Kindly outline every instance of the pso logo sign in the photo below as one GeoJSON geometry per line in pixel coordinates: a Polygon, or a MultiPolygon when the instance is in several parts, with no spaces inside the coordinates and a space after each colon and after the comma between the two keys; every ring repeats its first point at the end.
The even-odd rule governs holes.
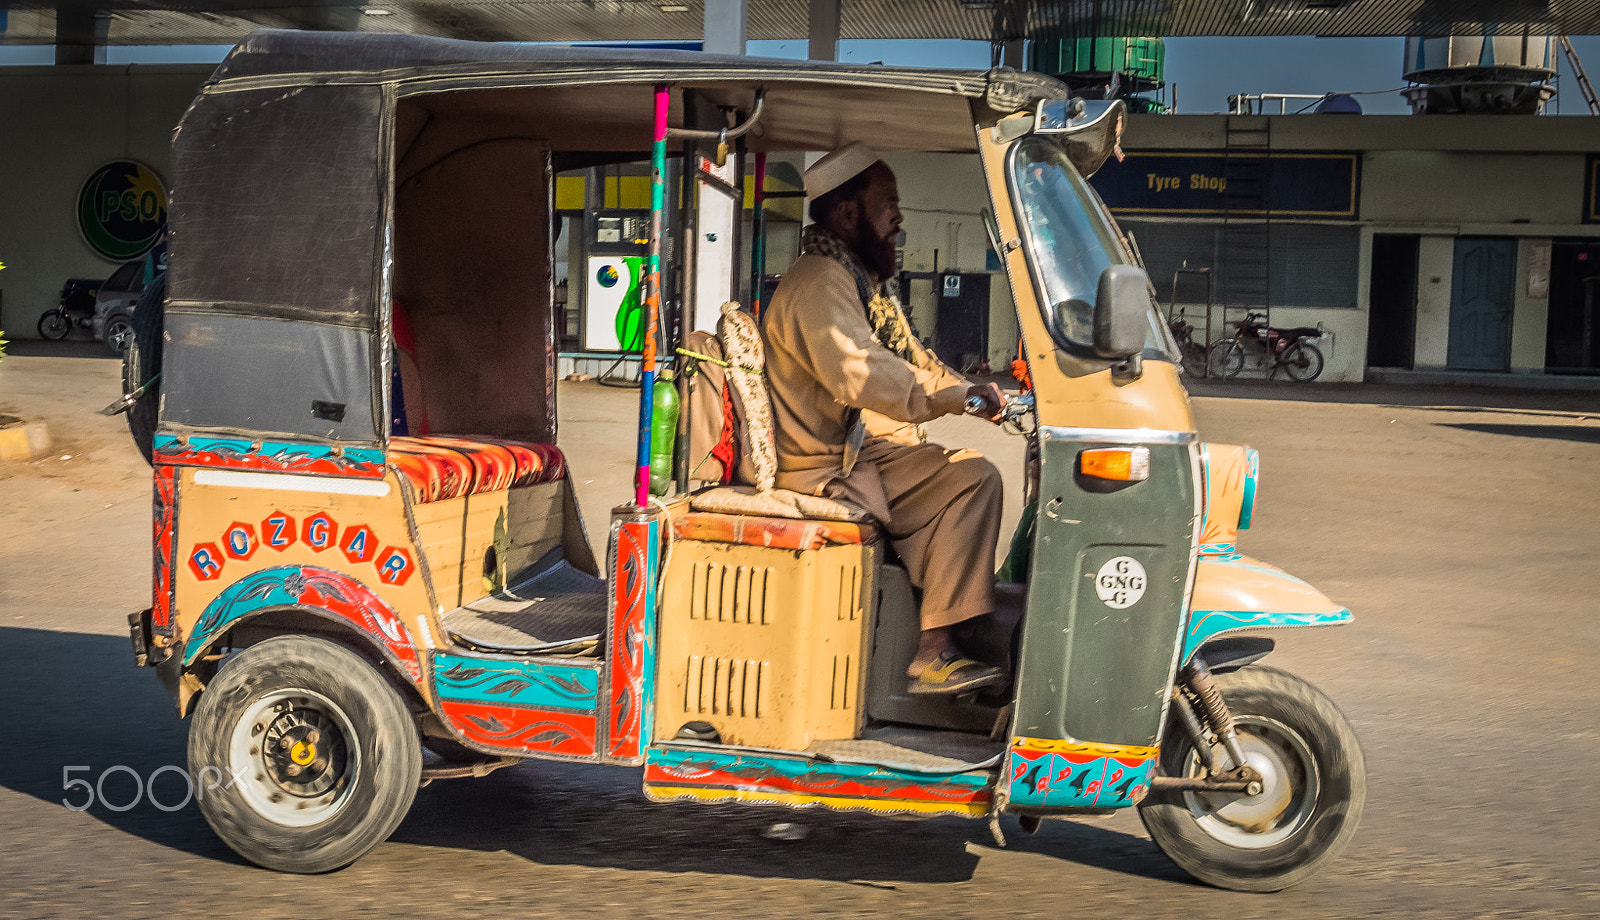
{"type": "Polygon", "coordinates": [[[95,252],[109,260],[124,261],[141,256],[154,245],[167,219],[167,193],[153,169],[137,161],[119,160],[100,167],[85,181],[78,196],[77,221],[84,239],[95,252]]]}

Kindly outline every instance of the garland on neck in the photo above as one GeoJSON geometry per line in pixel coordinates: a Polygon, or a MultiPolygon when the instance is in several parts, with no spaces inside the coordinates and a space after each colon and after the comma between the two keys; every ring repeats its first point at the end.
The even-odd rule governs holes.
{"type": "Polygon", "coordinates": [[[897,280],[890,278],[875,285],[859,259],[837,235],[818,224],[811,224],[802,232],[801,253],[813,254],[832,259],[845,267],[855,281],[857,292],[875,335],[881,344],[906,361],[916,364],[915,334],[898,301],[897,280]]]}

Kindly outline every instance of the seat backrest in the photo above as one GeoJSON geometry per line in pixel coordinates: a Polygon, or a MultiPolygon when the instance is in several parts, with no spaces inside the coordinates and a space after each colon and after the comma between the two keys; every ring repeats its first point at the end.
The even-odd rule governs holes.
{"type": "Polygon", "coordinates": [[[740,420],[741,461],[736,468],[736,481],[765,492],[774,487],[777,464],[774,424],[770,398],[764,374],[764,350],[760,333],[754,318],[742,310],[736,301],[722,304],[722,316],[718,323],[718,335],[727,364],[726,376],[734,408],[740,420]]]}

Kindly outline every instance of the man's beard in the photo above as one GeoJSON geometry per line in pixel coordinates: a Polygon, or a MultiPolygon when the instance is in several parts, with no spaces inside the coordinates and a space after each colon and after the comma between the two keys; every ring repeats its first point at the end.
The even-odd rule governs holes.
{"type": "Polygon", "coordinates": [[[850,248],[861,261],[865,270],[880,281],[885,281],[895,274],[897,267],[895,237],[878,238],[869,224],[863,224],[857,229],[856,238],[850,241],[850,248]]]}

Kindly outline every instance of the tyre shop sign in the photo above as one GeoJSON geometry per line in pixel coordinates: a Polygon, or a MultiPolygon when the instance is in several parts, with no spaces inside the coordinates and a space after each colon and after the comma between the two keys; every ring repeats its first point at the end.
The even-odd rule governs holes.
{"type": "Polygon", "coordinates": [[[94,171],[84,183],[78,195],[77,220],[81,234],[90,247],[102,257],[116,261],[124,261],[142,256],[153,246],[165,224],[167,216],[167,193],[159,177],[148,165],[131,160],[119,160],[107,164],[94,171]]]}

